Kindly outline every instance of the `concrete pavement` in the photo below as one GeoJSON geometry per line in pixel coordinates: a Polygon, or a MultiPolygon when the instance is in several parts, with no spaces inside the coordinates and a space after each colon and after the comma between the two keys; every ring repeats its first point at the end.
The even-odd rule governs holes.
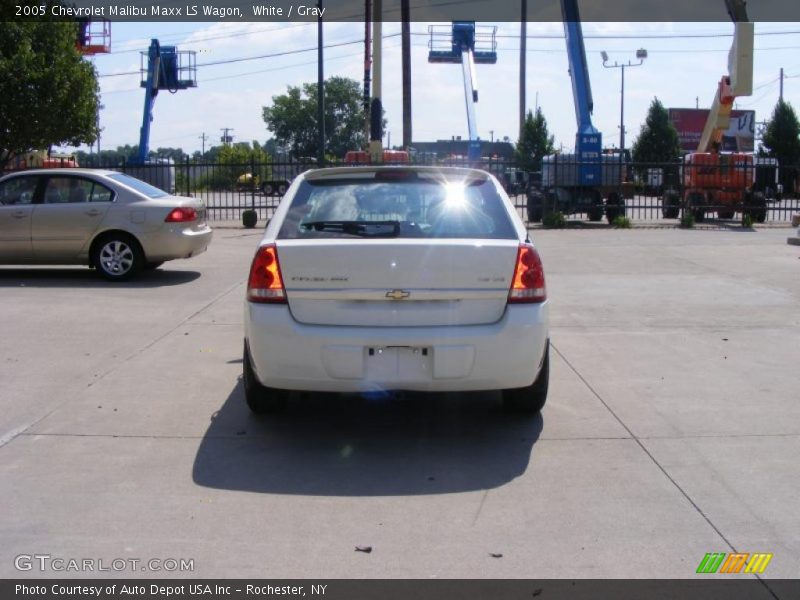
{"type": "Polygon", "coordinates": [[[410,395],[371,401],[357,396],[296,395],[286,415],[257,420],[245,408],[240,383],[244,282],[258,232],[219,229],[209,252],[189,261],[175,262],[130,284],[108,285],[85,269],[0,269],[4,343],[0,356],[0,441],[0,479],[5,508],[0,514],[0,577],[84,576],[88,574],[15,570],[14,556],[39,553],[66,558],[194,559],[192,572],[121,571],[119,576],[273,577],[690,578],[706,552],[773,552],[765,578],[797,577],[800,564],[800,465],[800,411],[796,381],[800,355],[800,254],[785,242],[786,231],[580,230],[534,232],[545,263],[551,304],[553,347],[550,397],[541,417],[530,419],[503,413],[497,394],[410,395]],[[355,546],[372,546],[372,553],[354,552],[355,546]]]}

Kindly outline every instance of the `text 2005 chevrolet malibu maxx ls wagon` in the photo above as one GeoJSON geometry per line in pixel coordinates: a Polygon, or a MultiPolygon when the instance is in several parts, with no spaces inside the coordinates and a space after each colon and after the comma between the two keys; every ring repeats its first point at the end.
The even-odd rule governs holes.
{"type": "Polygon", "coordinates": [[[351,167],[308,171],[294,181],[269,223],[252,262],[245,301],[244,387],[247,403],[256,414],[283,408],[290,390],[341,392],[396,390],[438,392],[500,389],[508,407],[531,412],[540,411],[546,400],[549,368],[548,308],[542,263],[522,222],[499,183],[486,172],[469,169],[418,167],[351,167]]]}

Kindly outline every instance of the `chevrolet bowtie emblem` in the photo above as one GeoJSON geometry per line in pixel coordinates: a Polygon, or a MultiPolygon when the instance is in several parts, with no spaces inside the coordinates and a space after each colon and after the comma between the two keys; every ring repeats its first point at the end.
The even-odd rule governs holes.
{"type": "Polygon", "coordinates": [[[404,290],[396,289],[386,293],[384,297],[394,300],[399,300],[407,298],[410,296],[410,292],[404,290]]]}

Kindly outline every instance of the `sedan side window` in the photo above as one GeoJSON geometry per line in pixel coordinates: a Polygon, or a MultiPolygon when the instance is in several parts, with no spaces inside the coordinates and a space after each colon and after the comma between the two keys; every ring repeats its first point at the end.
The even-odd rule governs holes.
{"type": "Polygon", "coordinates": [[[91,196],[94,182],[76,177],[49,177],[45,191],[44,200],[45,204],[72,203],[84,203],[88,201],[91,196]]]}
{"type": "Polygon", "coordinates": [[[108,188],[96,182],[94,182],[92,191],[88,201],[93,202],[111,202],[113,199],[113,192],[108,188]]]}
{"type": "Polygon", "coordinates": [[[28,205],[32,203],[38,182],[38,177],[16,177],[4,182],[0,186],[0,204],[5,205],[28,205]]]}

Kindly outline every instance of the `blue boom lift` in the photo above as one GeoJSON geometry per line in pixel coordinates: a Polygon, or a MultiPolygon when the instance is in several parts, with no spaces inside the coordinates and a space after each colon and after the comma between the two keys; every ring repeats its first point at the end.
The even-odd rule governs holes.
{"type": "Polygon", "coordinates": [[[561,0],[561,7],[577,125],[574,154],[555,154],[543,158],[540,186],[528,190],[528,215],[530,221],[541,221],[544,212],[556,210],[564,214],[587,213],[590,220],[599,221],[605,212],[610,224],[617,216],[625,214],[625,207],[621,189],[624,174],[627,168],[627,158],[618,152],[602,151],[602,134],[592,124],[593,101],[577,0],[561,0]]]}
{"type": "Polygon", "coordinates": [[[496,27],[488,26],[477,30],[474,21],[454,21],[450,31],[442,31],[440,26],[429,26],[430,39],[429,44],[429,63],[456,63],[462,65],[469,137],[468,158],[471,163],[480,160],[480,142],[477,131],[476,112],[476,105],[478,101],[478,89],[475,64],[495,64],[497,60],[496,45],[496,27]]]}
{"type": "Polygon", "coordinates": [[[178,51],[175,46],[161,46],[157,39],[152,39],[148,51],[141,53],[141,85],[145,90],[144,109],[137,156],[129,160],[126,172],[170,193],[175,192],[175,167],[170,159],[149,159],[150,128],[153,118],[153,106],[160,89],[171,93],[197,86],[195,52],[191,51],[178,51]]]}
{"type": "Polygon", "coordinates": [[[149,150],[150,130],[154,101],[160,90],[167,90],[171,93],[197,86],[195,52],[191,51],[178,51],[175,46],[161,46],[157,39],[152,39],[151,44],[147,53],[142,53],[141,81],[140,86],[145,88],[145,95],[143,117],[138,150],[138,164],[143,165],[147,162],[149,150]],[[143,63],[146,56],[147,64],[146,70],[143,63]]]}

